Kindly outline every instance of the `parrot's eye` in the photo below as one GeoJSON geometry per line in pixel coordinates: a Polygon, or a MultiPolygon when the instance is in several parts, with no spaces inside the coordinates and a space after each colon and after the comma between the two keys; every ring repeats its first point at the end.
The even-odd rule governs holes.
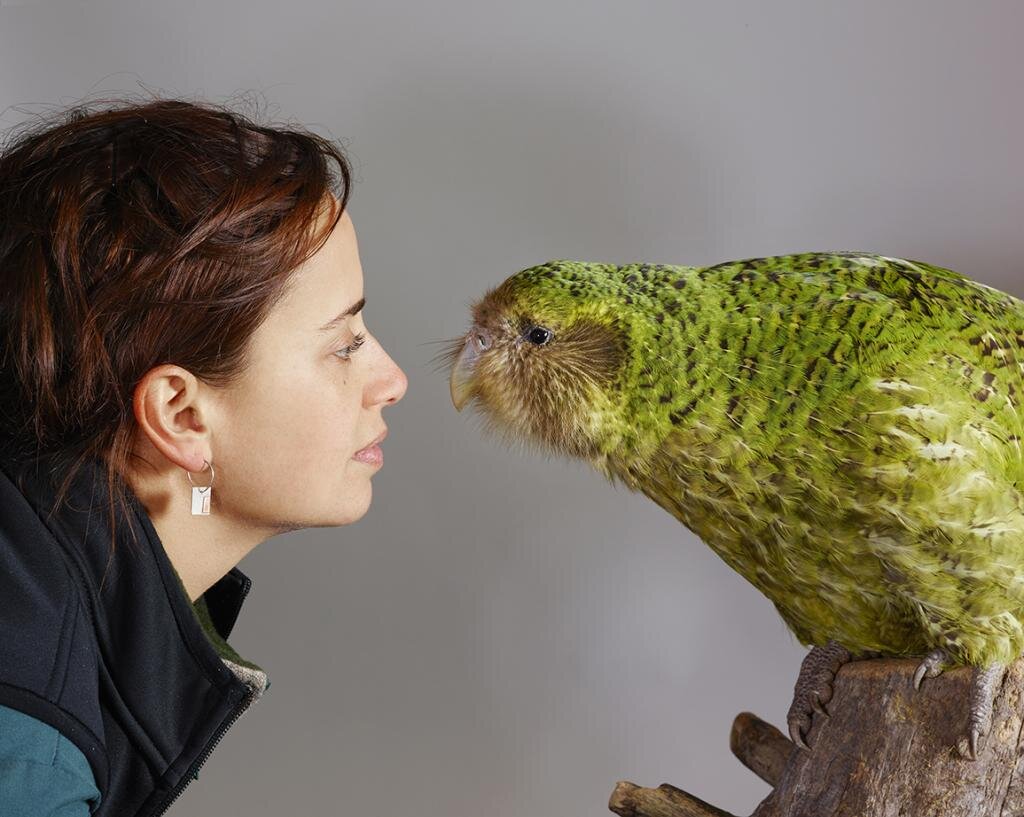
{"type": "Polygon", "coordinates": [[[527,339],[532,343],[539,346],[544,345],[549,342],[552,336],[552,332],[546,328],[538,326],[534,326],[527,334],[527,339]]]}

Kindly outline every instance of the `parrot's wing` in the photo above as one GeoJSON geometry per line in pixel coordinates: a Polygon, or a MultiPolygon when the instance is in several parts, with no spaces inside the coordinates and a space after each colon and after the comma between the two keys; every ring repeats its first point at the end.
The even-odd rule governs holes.
{"type": "Polygon", "coordinates": [[[703,268],[702,275],[734,293],[742,287],[757,295],[757,302],[746,310],[762,321],[761,313],[783,315],[796,329],[773,339],[777,350],[787,346],[794,355],[802,355],[808,363],[821,351],[811,332],[801,332],[803,324],[822,325],[821,315],[835,316],[834,324],[825,332],[814,330],[820,336],[831,334],[832,347],[826,352],[829,365],[857,364],[882,374],[888,363],[918,363],[924,351],[913,346],[919,342],[954,356],[973,367],[999,375],[1007,385],[1024,386],[1024,301],[953,271],[922,262],[865,253],[833,252],[798,254],[749,259],[703,268]]]}

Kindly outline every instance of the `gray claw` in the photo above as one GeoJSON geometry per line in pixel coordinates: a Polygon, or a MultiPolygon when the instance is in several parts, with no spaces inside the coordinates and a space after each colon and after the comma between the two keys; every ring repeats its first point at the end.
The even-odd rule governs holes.
{"type": "Polygon", "coordinates": [[[853,658],[847,649],[834,640],[830,640],[826,645],[813,647],[803,660],[795,687],[793,700],[787,715],[790,736],[796,745],[809,750],[810,746],[803,734],[811,729],[813,712],[816,712],[826,717],[832,717],[825,705],[832,698],[833,690],[832,683],[839,668],[853,658]]]}
{"type": "Polygon", "coordinates": [[[792,740],[797,746],[809,751],[810,747],[803,738],[802,732],[800,727],[796,721],[790,721],[789,726],[789,733],[792,740]]]}
{"type": "Polygon", "coordinates": [[[983,732],[976,727],[972,727],[966,736],[961,738],[958,744],[957,749],[961,757],[971,760],[977,760],[979,746],[983,748],[985,735],[983,732]]]}
{"type": "MultiPolygon", "coordinates": [[[[994,664],[984,667],[974,667],[970,695],[968,729],[966,735],[962,735],[957,744],[957,751],[962,757],[972,760],[977,760],[979,749],[984,749],[985,739],[991,728],[992,708],[997,684],[1002,675],[1004,666],[994,664]]],[[[915,689],[919,689],[924,678],[938,676],[952,660],[950,655],[944,648],[936,648],[927,654],[915,670],[913,681],[915,689]]]]}
{"type": "Polygon", "coordinates": [[[974,667],[970,697],[969,722],[966,740],[957,745],[960,755],[972,760],[977,759],[979,748],[984,748],[985,740],[991,728],[993,703],[997,685],[1005,669],[1002,665],[995,664],[985,667],[974,667]],[[967,752],[962,747],[966,742],[967,752]]]}
{"type": "Polygon", "coordinates": [[[924,677],[926,669],[924,665],[922,664],[916,668],[913,678],[913,685],[915,689],[919,689],[921,681],[924,677]]]}
{"type": "Polygon", "coordinates": [[[920,685],[925,677],[936,677],[942,672],[949,660],[949,654],[942,648],[937,648],[929,652],[915,670],[913,681],[915,689],[920,689],[920,685]]]}

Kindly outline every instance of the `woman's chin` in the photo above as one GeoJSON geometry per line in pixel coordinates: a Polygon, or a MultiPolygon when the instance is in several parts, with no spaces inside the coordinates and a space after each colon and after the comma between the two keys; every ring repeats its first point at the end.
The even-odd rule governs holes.
{"type": "Polygon", "coordinates": [[[343,520],[335,524],[350,524],[359,520],[369,511],[372,501],[372,485],[369,479],[365,479],[363,483],[357,490],[352,490],[351,483],[346,493],[340,515],[343,520]]]}

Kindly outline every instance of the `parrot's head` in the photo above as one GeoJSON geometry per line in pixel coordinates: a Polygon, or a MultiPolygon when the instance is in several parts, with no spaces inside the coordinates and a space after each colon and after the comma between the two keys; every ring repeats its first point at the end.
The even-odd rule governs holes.
{"type": "Polygon", "coordinates": [[[535,444],[552,453],[600,461],[624,443],[633,419],[630,398],[631,348],[650,320],[648,312],[634,305],[619,267],[609,264],[555,260],[517,272],[484,294],[472,307],[472,325],[465,335],[453,341],[445,356],[450,369],[451,398],[457,411],[472,403],[480,410],[489,428],[500,433],[508,442],[535,444]]]}

